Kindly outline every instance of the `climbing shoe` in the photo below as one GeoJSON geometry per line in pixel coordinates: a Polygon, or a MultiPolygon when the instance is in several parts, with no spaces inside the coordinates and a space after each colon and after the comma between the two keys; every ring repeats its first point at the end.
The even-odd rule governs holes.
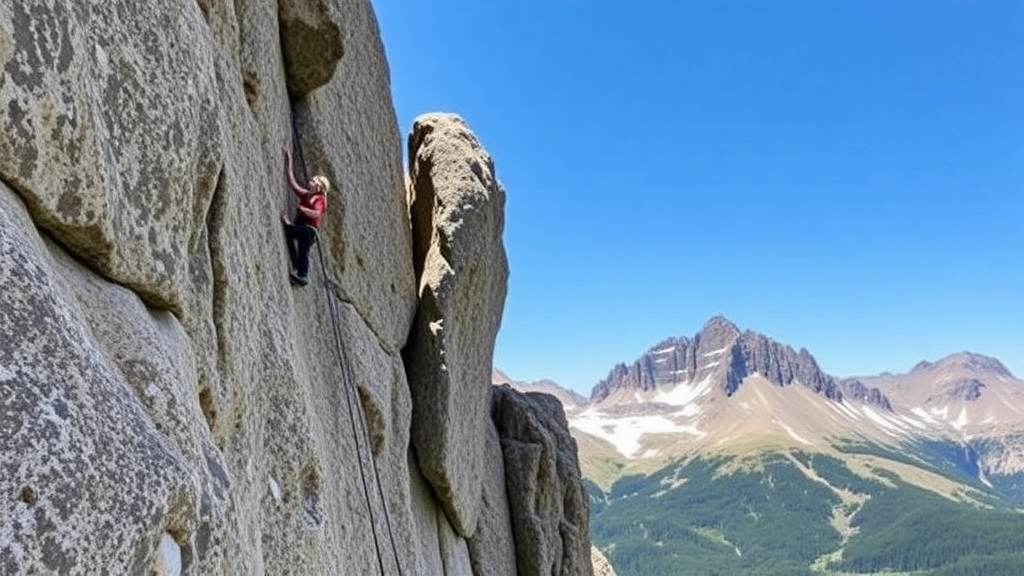
{"type": "Polygon", "coordinates": [[[294,272],[293,271],[290,275],[291,282],[300,286],[306,286],[309,282],[307,277],[303,277],[294,272]]]}

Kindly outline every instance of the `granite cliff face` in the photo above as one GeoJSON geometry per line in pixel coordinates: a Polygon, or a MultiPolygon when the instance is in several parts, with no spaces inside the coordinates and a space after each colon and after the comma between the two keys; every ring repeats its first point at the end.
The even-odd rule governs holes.
{"type": "MultiPolygon", "coordinates": [[[[413,190],[406,190],[387,66],[372,9],[365,0],[269,0],[123,3],[29,0],[0,5],[0,479],[0,573],[7,575],[535,574],[517,564],[537,538],[514,521],[522,496],[509,490],[507,442],[495,424],[528,409],[510,401],[492,417],[490,357],[504,302],[507,268],[502,244],[503,194],[490,160],[460,119],[446,115],[422,119],[409,139],[413,190]],[[313,284],[301,290],[287,284],[288,261],[276,213],[293,205],[281,175],[283,147],[300,151],[310,169],[332,180],[331,207],[314,250],[313,284]]],[[[567,574],[590,574],[574,562],[590,549],[585,523],[577,527],[572,545],[543,552],[567,574]]],[[[567,471],[555,485],[537,484],[541,492],[564,489],[574,481],[567,471]]],[[[564,417],[544,425],[565,428],[564,417]]]]}

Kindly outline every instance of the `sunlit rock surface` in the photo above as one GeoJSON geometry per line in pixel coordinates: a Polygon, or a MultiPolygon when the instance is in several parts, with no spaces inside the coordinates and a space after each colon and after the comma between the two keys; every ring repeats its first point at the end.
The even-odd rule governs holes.
{"type": "Polygon", "coordinates": [[[413,227],[413,249],[419,284],[420,305],[406,351],[413,399],[413,442],[421,470],[435,490],[459,535],[471,537],[480,514],[487,412],[489,404],[494,338],[499,326],[507,288],[508,266],[501,238],[504,219],[504,190],[495,177],[493,161],[462,119],[452,114],[432,114],[418,117],[409,138],[410,210],[413,227]]]}
{"type": "Polygon", "coordinates": [[[439,114],[413,128],[415,195],[408,194],[386,60],[372,9],[364,0],[271,0],[124,3],[27,0],[0,4],[0,341],[0,574],[276,575],[281,574],[493,575],[519,573],[516,562],[530,541],[518,541],[511,502],[517,497],[490,410],[491,357],[506,290],[507,268],[502,241],[504,194],[482,147],[461,120],[439,114]],[[294,151],[299,177],[320,172],[331,180],[330,206],[314,250],[311,286],[292,288],[277,213],[295,207],[282,175],[284,148],[294,151]],[[441,392],[439,386],[457,386],[458,397],[441,392]]]}

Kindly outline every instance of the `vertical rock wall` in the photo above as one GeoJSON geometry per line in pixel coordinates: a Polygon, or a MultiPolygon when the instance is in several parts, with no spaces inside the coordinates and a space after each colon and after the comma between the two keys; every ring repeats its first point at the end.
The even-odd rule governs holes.
{"type": "MultiPolygon", "coordinates": [[[[458,207],[461,232],[450,210],[407,205],[399,134],[390,97],[389,74],[373,11],[366,0],[100,1],[21,0],[0,5],[0,575],[186,574],[191,575],[363,574],[448,575],[516,574],[516,542],[498,433],[488,417],[490,359],[504,298],[507,265],[501,244],[502,194],[492,171],[473,173],[489,202],[458,207]],[[295,207],[281,174],[285,147],[333,181],[329,211],[314,251],[313,284],[292,288],[277,212],[295,207]],[[424,283],[425,253],[440,253],[455,276],[424,283]],[[459,382],[473,399],[459,414],[436,387],[459,382]],[[449,431],[434,438],[422,415],[442,414],[449,431]],[[425,345],[435,327],[444,326],[444,342],[425,345]],[[430,454],[433,439],[446,455],[430,454]]],[[[436,166],[468,155],[471,170],[490,166],[475,153],[437,141],[436,166]]],[[[442,197],[462,198],[441,173],[413,178],[442,197]]],[[[425,139],[416,136],[410,156],[418,156],[425,139]]]]}

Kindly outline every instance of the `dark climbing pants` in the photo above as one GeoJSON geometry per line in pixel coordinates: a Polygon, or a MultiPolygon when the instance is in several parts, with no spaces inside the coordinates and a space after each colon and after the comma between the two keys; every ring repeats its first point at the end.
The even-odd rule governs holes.
{"type": "Polygon", "coordinates": [[[315,228],[306,224],[285,224],[285,231],[287,239],[287,243],[292,265],[298,276],[304,279],[308,278],[309,270],[309,253],[310,249],[317,239],[317,233],[315,228]]]}

